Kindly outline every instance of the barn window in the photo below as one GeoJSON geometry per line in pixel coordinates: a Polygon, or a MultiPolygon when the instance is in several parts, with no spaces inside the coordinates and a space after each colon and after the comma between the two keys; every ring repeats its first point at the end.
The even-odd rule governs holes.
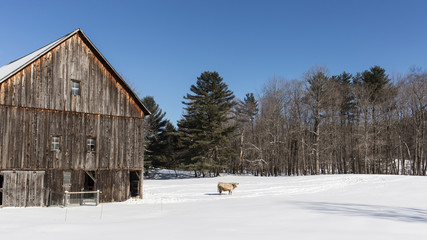
{"type": "Polygon", "coordinates": [[[52,151],[60,151],[60,136],[52,136],[52,142],[51,147],[52,151]]]}
{"type": "Polygon", "coordinates": [[[88,152],[95,152],[95,138],[88,138],[87,141],[87,148],[88,152]]]}
{"type": "Polygon", "coordinates": [[[80,95],[80,82],[78,81],[72,81],[72,95],[80,95]]]}
{"type": "Polygon", "coordinates": [[[68,186],[72,185],[71,184],[71,172],[63,172],[63,185],[68,186]]]}

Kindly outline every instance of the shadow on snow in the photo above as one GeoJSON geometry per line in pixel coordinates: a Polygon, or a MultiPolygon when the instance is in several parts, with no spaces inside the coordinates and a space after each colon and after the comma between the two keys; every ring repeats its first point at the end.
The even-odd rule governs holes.
{"type": "Polygon", "coordinates": [[[376,205],[356,204],[330,203],[328,202],[292,202],[304,208],[321,212],[326,213],[337,214],[351,216],[364,216],[383,219],[390,220],[408,222],[418,222],[427,223],[427,210],[414,208],[397,207],[376,205]]]}

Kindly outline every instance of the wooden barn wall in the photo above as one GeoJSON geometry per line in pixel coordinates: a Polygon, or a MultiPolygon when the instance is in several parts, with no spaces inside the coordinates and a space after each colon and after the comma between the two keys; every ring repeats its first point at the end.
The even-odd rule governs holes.
{"type": "Polygon", "coordinates": [[[80,37],[76,34],[27,67],[16,74],[10,79],[0,84],[0,104],[10,106],[18,106],[47,109],[90,113],[132,117],[143,117],[143,113],[134,100],[122,86],[110,73],[87,46],[80,37]],[[81,91],[80,96],[76,96],[71,93],[72,80],[80,81],[80,87],[81,91]]]}
{"type": "Polygon", "coordinates": [[[42,170],[51,169],[82,169],[87,170],[110,169],[143,169],[144,136],[144,120],[140,118],[131,118],[78,113],[72,112],[55,111],[16,107],[9,107],[0,105],[0,169],[42,170]],[[61,140],[60,151],[51,150],[51,136],[60,136],[61,140]],[[95,152],[89,152],[87,148],[87,137],[96,138],[95,152]]]}
{"type": "Polygon", "coordinates": [[[41,206],[45,206],[46,202],[45,201],[45,190],[44,179],[45,171],[4,171],[0,173],[4,176],[3,191],[3,206],[8,207],[20,207],[41,206]]]}
{"type": "MultiPolygon", "coordinates": [[[[129,198],[129,189],[130,183],[129,170],[99,170],[95,172],[94,176],[96,180],[95,185],[95,189],[102,191],[100,198],[100,202],[105,202],[124,201],[129,198]]],[[[47,172],[46,176],[47,186],[48,190],[54,192],[63,192],[65,188],[64,189],[63,182],[63,172],[68,170],[52,170],[47,172]]],[[[77,192],[81,191],[84,187],[86,171],[82,170],[71,170],[71,187],[69,190],[73,192],[77,192]]]]}
{"type": "Polygon", "coordinates": [[[124,201],[129,198],[129,187],[130,183],[129,178],[129,171],[124,170],[118,170],[114,171],[99,171],[97,176],[98,176],[96,188],[102,190],[102,194],[100,199],[102,203],[103,202],[124,201]]]}

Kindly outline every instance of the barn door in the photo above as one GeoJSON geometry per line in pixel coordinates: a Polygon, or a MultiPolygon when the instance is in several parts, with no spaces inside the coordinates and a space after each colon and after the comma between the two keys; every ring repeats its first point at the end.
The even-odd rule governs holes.
{"type": "Polygon", "coordinates": [[[138,171],[130,171],[129,175],[129,179],[130,187],[129,185],[130,195],[131,197],[135,197],[140,195],[139,189],[140,185],[140,173],[139,175],[138,171]]]}
{"type": "Polygon", "coordinates": [[[86,191],[95,191],[95,186],[96,180],[95,176],[95,171],[85,171],[84,189],[86,191]]]}
{"type": "Polygon", "coordinates": [[[44,171],[2,171],[3,179],[3,198],[2,202],[3,206],[12,207],[45,206],[44,191],[44,171]]]}
{"type": "Polygon", "coordinates": [[[3,188],[4,178],[1,172],[0,174],[0,207],[4,206],[3,205],[3,188]]]}

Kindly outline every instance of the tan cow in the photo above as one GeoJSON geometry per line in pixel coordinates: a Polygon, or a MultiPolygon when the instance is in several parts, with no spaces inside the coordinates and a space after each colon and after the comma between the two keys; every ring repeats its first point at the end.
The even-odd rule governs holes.
{"type": "Polygon", "coordinates": [[[220,195],[222,195],[222,191],[228,191],[230,196],[231,194],[232,196],[232,191],[236,188],[239,183],[229,183],[219,182],[218,185],[218,193],[219,191],[220,195]]]}

